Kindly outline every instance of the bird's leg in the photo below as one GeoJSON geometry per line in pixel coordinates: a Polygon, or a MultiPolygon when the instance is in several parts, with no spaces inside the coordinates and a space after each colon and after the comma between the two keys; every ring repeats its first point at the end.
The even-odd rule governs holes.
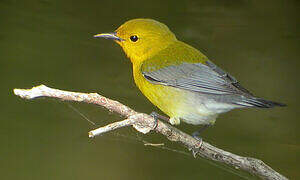
{"type": "Polygon", "coordinates": [[[201,133],[202,132],[206,129],[212,125],[205,125],[201,127],[201,128],[194,132],[192,134],[193,137],[198,140],[202,140],[203,139],[199,136],[201,133]]]}
{"type": "Polygon", "coordinates": [[[153,113],[152,111],[150,115],[154,118],[157,119],[159,119],[169,122],[169,118],[165,116],[159,114],[153,111],[153,113]]]}
{"type": "Polygon", "coordinates": [[[151,112],[150,116],[151,116],[155,119],[156,123],[155,127],[157,127],[157,123],[158,119],[159,119],[169,122],[169,118],[165,116],[159,114],[153,111],[154,112],[151,112]]]}
{"type": "MultiPolygon", "coordinates": [[[[205,125],[203,126],[198,130],[193,133],[192,132],[192,137],[193,137],[199,141],[201,142],[197,145],[197,148],[201,148],[202,142],[203,142],[201,137],[200,136],[201,132],[202,132],[206,129],[212,125],[205,125]]],[[[196,153],[197,154],[195,150],[194,152],[192,149],[193,156],[196,157],[196,153]]]]}

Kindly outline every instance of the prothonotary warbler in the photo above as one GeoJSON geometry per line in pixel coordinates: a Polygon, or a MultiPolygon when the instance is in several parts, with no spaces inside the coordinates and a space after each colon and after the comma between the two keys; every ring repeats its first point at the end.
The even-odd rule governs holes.
{"type": "Polygon", "coordinates": [[[218,115],[236,108],[254,107],[261,108],[271,108],[277,106],[285,106],[283,104],[256,97],[246,89],[232,76],[217,66],[198,50],[191,46],[183,42],[178,40],[165,24],[159,22],[151,19],[134,19],[126,22],[112,33],[104,33],[95,35],[94,37],[100,37],[113,40],[121,46],[132,63],[134,81],[143,94],[156,106],[162,111],[170,117],[169,122],[173,125],[177,125],[182,121],[190,124],[199,125],[213,125],[218,115]]]}

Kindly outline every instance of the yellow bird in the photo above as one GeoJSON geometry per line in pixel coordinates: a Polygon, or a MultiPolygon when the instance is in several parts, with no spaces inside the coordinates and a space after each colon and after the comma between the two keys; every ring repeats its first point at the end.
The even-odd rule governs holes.
{"type": "Polygon", "coordinates": [[[235,78],[214,64],[203,54],[198,50],[187,44],[177,39],[167,26],[157,21],[150,19],[134,19],[126,22],[112,33],[104,33],[95,35],[94,37],[100,37],[113,40],[121,46],[132,63],[134,80],[136,84],[143,94],[157,107],[170,117],[169,121],[172,125],[176,125],[183,121],[190,124],[199,125],[213,125],[218,115],[236,108],[252,107],[265,108],[270,108],[276,106],[285,106],[283,104],[266,100],[253,96],[249,91],[242,87],[235,78]]]}

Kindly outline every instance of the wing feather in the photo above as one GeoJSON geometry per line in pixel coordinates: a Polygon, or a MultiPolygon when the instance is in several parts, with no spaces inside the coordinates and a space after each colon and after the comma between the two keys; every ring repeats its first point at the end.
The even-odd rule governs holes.
{"type": "Polygon", "coordinates": [[[146,79],[152,83],[165,85],[179,88],[191,91],[202,93],[221,95],[235,94],[239,94],[241,95],[245,94],[252,95],[249,91],[242,87],[235,78],[221,69],[211,62],[207,60],[206,64],[200,63],[183,63],[179,65],[171,65],[152,71],[147,71],[148,68],[142,67],[142,73],[146,79]]]}

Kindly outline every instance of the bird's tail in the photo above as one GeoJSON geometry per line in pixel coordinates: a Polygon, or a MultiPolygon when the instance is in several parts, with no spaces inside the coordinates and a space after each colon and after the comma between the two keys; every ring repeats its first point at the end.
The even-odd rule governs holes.
{"type": "Polygon", "coordinates": [[[235,103],[235,104],[240,105],[246,107],[250,107],[267,108],[272,108],[277,106],[282,107],[286,106],[286,104],[275,102],[267,100],[261,98],[253,97],[248,97],[250,98],[246,98],[241,100],[240,101],[235,103]]]}

